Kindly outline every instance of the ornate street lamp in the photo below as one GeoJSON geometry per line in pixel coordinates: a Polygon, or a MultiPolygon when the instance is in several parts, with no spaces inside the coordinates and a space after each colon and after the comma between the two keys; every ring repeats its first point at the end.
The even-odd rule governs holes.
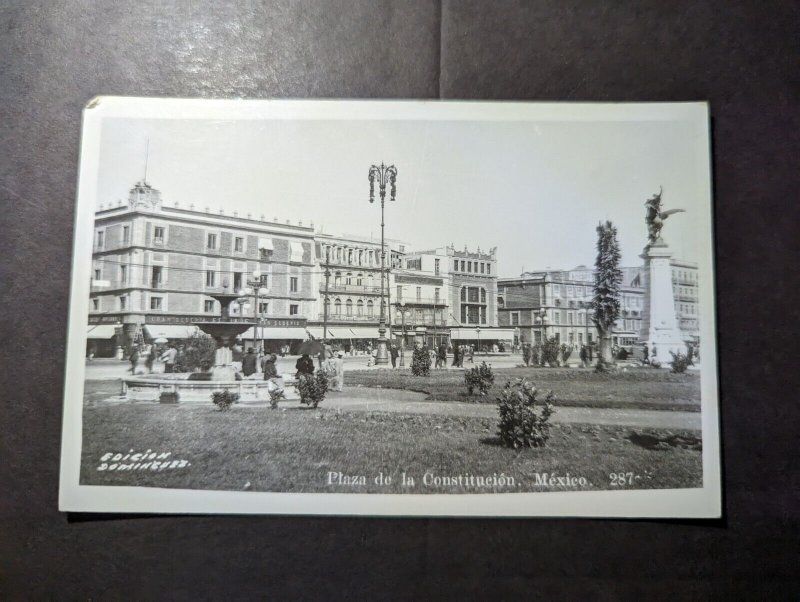
{"type": "Polygon", "coordinates": [[[537,322],[541,324],[542,332],[542,345],[547,341],[547,335],[546,331],[548,318],[546,309],[542,308],[539,312],[537,318],[537,322]]]}
{"type": "Polygon", "coordinates": [[[401,317],[402,321],[402,334],[400,356],[400,367],[404,367],[404,355],[406,344],[406,324],[405,320],[407,313],[411,310],[407,310],[405,306],[405,302],[402,301],[397,304],[400,308],[401,317]]]}
{"type": "Polygon", "coordinates": [[[393,166],[385,166],[382,162],[379,166],[371,166],[368,173],[368,177],[370,185],[370,193],[369,202],[374,204],[374,190],[375,182],[378,181],[381,206],[381,295],[379,331],[378,345],[376,353],[376,365],[389,363],[386,337],[385,339],[386,327],[385,286],[385,254],[384,231],[384,209],[387,183],[390,185],[390,201],[396,201],[396,183],[397,169],[393,166]]]}
{"type": "MultiPolygon", "coordinates": [[[[256,348],[261,347],[262,352],[264,352],[263,336],[259,335],[259,308],[260,298],[264,297],[268,294],[268,290],[264,287],[260,271],[257,269],[252,272],[252,280],[247,281],[248,288],[242,289],[239,293],[242,297],[240,304],[240,308],[243,308],[247,302],[247,299],[252,293],[253,297],[253,313],[254,345],[256,348]]],[[[243,314],[240,309],[240,314],[243,314]]],[[[261,334],[263,335],[263,328],[261,334]]]]}

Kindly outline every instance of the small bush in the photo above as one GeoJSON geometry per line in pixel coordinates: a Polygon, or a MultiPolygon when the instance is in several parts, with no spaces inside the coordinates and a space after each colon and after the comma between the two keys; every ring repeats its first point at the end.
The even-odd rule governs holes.
{"type": "Polygon", "coordinates": [[[285,398],[285,394],[283,388],[277,388],[269,391],[270,405],[271,409],[277,409],[278,405],[278,401],[285,398]]]}
{"type": "Polygon", "coordinates": [[[522,447],[540,447],[545,445],[550,436],[550,417],[555,411],[552,403],[554,396],[552,390],[548,393],[543,402],[538,403],[542,408],[536,412],[538,389],[525,378],[507,382],[497,399],[500,418],[498,423],[500,440],[504,445],[515,448],[522,447]]]}
{"type": "Polygon", "coordinates": [[[413,375],[418,376],[430,376],[431,360],[428,351],[424,348],[415,348],[412,357],[411,370],[413,375]]]}
{"type": "Polygon", "coordinates": [[[688,366],[693,365],[693,363],[690,357],[679,352],[677,354],[671,351],[669,352],[672,357],[671,368],[671,372],[674,373],[679,374],[683,373],[687,370],[688,366]]]}
{"type": "Polygon", "coordinates": [[[660,369],[662,366],[661,362],[655,359],[651,359],[650,362],[650,366],[653,368],[660,369]]]}
{"type": "Polygon", "coordinates": [[[484,397],[494,383],[494,375],[491,367],[486,364],[486,362],[482,362],[480,366],[477,366],[465,372],[465,383],[467,387],[469,395],[473,395],[474,390],[477,389],[482,397],[484,397]]]}
{"type": "Polygon", "coordinates": [[[324,371],[320,370],[311,375],[300,375],[296,387],[301,399],[301,403],[317,408],[319,403],[324,400],[327,391],[329,386],[329,381],[328,377],[324,371]]]}
{"type": "Polygon", "coordinates": [[[226,389],[222,391],[217,391],[212,393],[212,402],[217,406],[220,411],[228,411],[233,404],[238,402],[239,397],[239,393],[232,393],[226,389]]]}

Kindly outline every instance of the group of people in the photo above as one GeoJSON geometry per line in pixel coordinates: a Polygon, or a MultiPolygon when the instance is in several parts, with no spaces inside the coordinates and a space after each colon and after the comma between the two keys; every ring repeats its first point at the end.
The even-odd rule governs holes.
{"type": "MultiPolygon", "coordinates": [[[[340,350],[334,353],[330,345],[324,345],[318,355],[318,369],[324,372],[333,383],[331,389],[337,391],[342,391],[344,383],[344,352],[340,350]]],[[[303,378],[313,376],[315,369],[314,362],[308,353],[302,355],[296,362],[295,366],[297,378],[303,378]]]]}
{"type": "Polygon", "coordinates": [[[179,367],[183,358],[184,346],[173,343],[168,343],[166,347],[162,349],[156,344],[145,345],[141,347],[135,345],[131,348],[128,359],[131,365],[129,371],[134,375],[142,357],[145,357],[144,364],[145,368],[148,373],[152,373],[154,368],[155,361],[158,360],[164,363],[164,373],[171,373],[179,371],[179,367]]]}

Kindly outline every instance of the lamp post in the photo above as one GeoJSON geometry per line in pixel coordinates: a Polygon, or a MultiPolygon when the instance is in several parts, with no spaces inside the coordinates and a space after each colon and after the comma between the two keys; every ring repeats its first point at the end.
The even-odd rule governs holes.
{"type": "Polygon", "coordinates": [[[538,313],[537,320],[541,323],[542,339],[542,345],[547,341],[546,331],[548,318],[546,308],[541,308],[538,313]]]}
{"type": "MultiPolygon", "coordinates": [[[[259,303],[261,297],[265,297],[268,293],[267,289],[263,285],[262,276],[260,271],[257,269],[252,272],[252,279],[247,281],[248,288],[243,289],[240,293],[245,298],[251,294],[253,295],[254,311],[253,319],[254,327],[254,344],[257,348],[260,344],[263,353],[264,351],[263,337],[259,337],[258,326],[259,328],[259,303]]],[[[240,306],[244,304],[240,303],[240,306]]]]}
{"type": "Polygon", "coordinates": [[[480,326],[476,326],[476,331],[478,339],[478,353],[480,353],[480,334],[481,330],[480,326]]]}
{"type": "Polygon", "coordinates": [[[400,367],[404,367],[404,354],[406,343],[406,334],[405,317],[407,311],[405,307],[405,302],[402,301],[397,304],[400,308],[402,324],[402,338],[401,342],[400,363],[400,367]]]}
{"type": "Polygon", "coordinates": [[[393,166],[385,166],[382,162],[379,166],[371,166],[368,173],[368,177],[370,185],[370,193],[369,202],[374,204],[374,190],[375,182],[378,181],[381,207],[381,301],[378,346],[376,353],[376,365],[387,364],[389,360],[387,347],[386,334],[385,277],[384,210],[387,184],[390,184],[390,201],[396,201],[396,183],[397,169],[393,166]]]}

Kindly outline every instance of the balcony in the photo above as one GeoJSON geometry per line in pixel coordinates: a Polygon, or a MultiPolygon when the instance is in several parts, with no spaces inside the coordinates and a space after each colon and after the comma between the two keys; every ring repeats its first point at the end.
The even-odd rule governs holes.
{"type": "MultiPolygon", "coordinates": [[[[380,295],[381,291],[381,286],[374,286],[351,284],[343,284],[329,284],[328,289],[328,294],[357,294],[380,295]]],[[[325,292],[325,286],[323,282],[320,287],[321,292],[325,292]]]]}
{"type": "MultiPolygon", "coordinates": [[[[378,323],[380,319],[379,313],[371,316],[367,315],[347,315],[331,313],[327,317],[328,322],[369,323],[378,323]]],[[[318,320],[322,322],[325,318],[324,314],[319,314],[318,320]]]]}

